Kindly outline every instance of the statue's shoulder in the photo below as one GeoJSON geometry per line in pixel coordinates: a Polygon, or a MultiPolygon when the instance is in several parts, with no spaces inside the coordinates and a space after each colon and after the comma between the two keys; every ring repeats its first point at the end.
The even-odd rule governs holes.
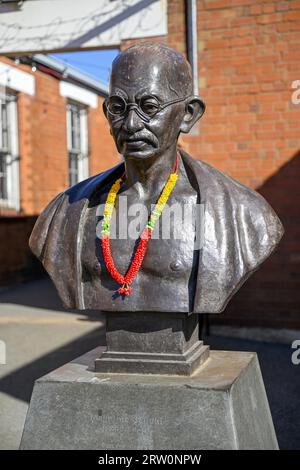
{"type": "Polygon", "coordinates": [[[262,210],[267,209],[274,213],[274,211],[264,197],[256,191],[248,187],[216,168],[201,160],[197,160],[193,158],[184,151],[184,159],[192,169],[194,174],[196,177],[199,184],[200,191],[205,199],[211,199],[217,204],[221,199],[225,198],[228,204],[240,206],[246,204],[250,209],[253,205],[256,209],[260,206],[262,210]]]}
{"type": "Polygon", "coordinates": [[[245,235],[253,237],[253,233],[259,234],[258,239],[263,236],[270,247],[276,246],[283,235],[284,230],[281,222],[274,210],[261,194],[254,190],[246,186],[205,162],[201,160],[196,160],[184,152],[183,155],[184,161],[189,165],[197,179],[199,187],[201,199],[206,206],[211,215],[217,217],[226,214],[226,224],[235,225],[239,221],[239,228],[240,232],[245,231],[245,235]]]}
{"type": "Polygon", "coordinates": [[[103,172],[90,177],[74,185],[66,190],[63,194],[69,198],[70,204],[84,198],[89,198],[93,193],[97,189],[104,185],[108,184],[111,180],[115,179],[120,176],[124,171],[124,165],[125,164],[121,163],[103,172]]]}
{"type": "Polygon", "coordinates": [[[203,238],[198,274],[198,282],[199,288],[195,296],[194,311],[198,313],[215,313],[222,312],[230,299],[252,273],[267,259],[277,246],[284,232],[283,226],[276,213],[265,199],[258,193],[204,162],[195,160],[186,154],[183,158],[199,188],[200,200],[204,207],[203,216],[204,223],[203,238]]]}
{"type": "Polygon", "coordinates": [[[259,201],[265,201],[263,197],[260,194],[236,180],[220,170],[203,161],[204,160],[195,159],[185,152],[181,152],[185,162],[191,167],[198,181],[206,195],[210,193],[214,194],[214,198],[225,192],[236,200],[237,199],[243,197],[259,201]]]}
{"type": "Polygon", "coordinates": [[[29,246],[33,253],[41,260],[43,259],[47,239],[49,234],[53,231],[56,233],[60,231],[62,223],[73,209],[80,211],[84,204],[80,205],[80,201],[88,199],[92,196],[93,192],[102,186],[107,184],[124,171],[124,166],[122,163],[108,170],[88,178],[76,184],[64,191],[58,194],[46,207],[39,216],[35,224],[29,240],[29,246]]]}

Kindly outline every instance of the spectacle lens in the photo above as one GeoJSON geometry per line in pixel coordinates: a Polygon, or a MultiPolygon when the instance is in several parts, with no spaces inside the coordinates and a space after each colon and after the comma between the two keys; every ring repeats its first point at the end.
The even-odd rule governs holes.
{"type": "Polygon", "coordinates": [[[151,117],[153,116],[159,111],[160,107],[159,103],[155,97],[149,96],[144,96],[146,97],[142,97],[139,103],[139,107],[142,111],[144,113],[148,116],[151,117]]]}
{"type": "Polygon", "coordinates": [[[168,106],[175,103],[180,102],[185,100],[187,98],[181,98],[164,103],[160,104],[156,97],[150,95],[144,96],[139,100],[135,103],[129,103],[125,101],[122,97],[115,95],[108,97],[106,102],[109,113],[114,116],[118,117],[122,117],[131,109],[135,109],[136,112],[143,120],[148,121],[155,115],[160,111],[164,109],[168,106]]]}
{"type": "Polygon", "coordinates": [[[107,106],[108,110],[112,115],[119,116],[125,114],[127,106],[125,100],[122,98],[118,96],[112,96],[108,98],[107,106]]]}

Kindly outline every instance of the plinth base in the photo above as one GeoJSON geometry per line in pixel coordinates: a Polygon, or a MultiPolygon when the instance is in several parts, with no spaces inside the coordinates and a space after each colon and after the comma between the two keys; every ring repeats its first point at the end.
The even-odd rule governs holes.
{"type": "Polygon", "coordinates": [[[101,373],[130,373],[151,374],[192,375],[196,369],[209,358],[209,347],[199,340],[199,328],[198,315],[189,315],[180,313],[142,312],[111,312],[106,314],[106,338],[107,348],[95,362],[95,371],[101,373]]]}
{"type": "Polygon", "coordinates": [[[179,449],[194,450],[217,449],[277,449],[278,446],[258,361],[255,353],[211,351],[209,359],[191,376],[123,374],[95,374],[94,369],[94,361],[103,352],[103,348],[97,348],[36,381],[32,396],[21,443],[21,449],[91,449],[99,450],[118,449],[166,450],[179,449]]]}

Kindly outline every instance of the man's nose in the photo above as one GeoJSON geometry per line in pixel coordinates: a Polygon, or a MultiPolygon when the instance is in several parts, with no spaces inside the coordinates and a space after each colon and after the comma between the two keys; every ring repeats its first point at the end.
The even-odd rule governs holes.
{"type": "Polygon", "coordinates": [[[135,109],[130,109],[127,114],[123,127],[125,131],[132,134],[144,128],[143,122],[136,112],[135,109]]]}

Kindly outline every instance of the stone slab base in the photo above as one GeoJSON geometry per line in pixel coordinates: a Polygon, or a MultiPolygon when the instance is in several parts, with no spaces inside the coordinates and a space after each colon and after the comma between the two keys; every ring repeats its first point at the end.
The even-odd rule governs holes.
{"type": "Polygon", "coordinates": [[[26,420],[20,449],[92,449],[101,450],[116,449],[169,450],[176,449],[195,450],[218,449],[278,449],[277,442],[258,361],[255,353],[211,351],[210,358],[189,377],[172,375],[110,374],[94,372],[94,361],[102,352],[103,348],[98,348],[37,380],[35,384],[26,420]]]}
{"type": "Polygon", "coordinates": [[[184,354],[163,354],[145,353],[143,354],[139,352],[125,353],[104,352],[101,357],[95,360],[95,372],[118,373],[122,370],[122,373],[161,374],[167,374],[186,375],[190,376],[196,369],[208,359],[209,355],[209,346],[203,345],[203,341],[199,341],[184,354]]]}

